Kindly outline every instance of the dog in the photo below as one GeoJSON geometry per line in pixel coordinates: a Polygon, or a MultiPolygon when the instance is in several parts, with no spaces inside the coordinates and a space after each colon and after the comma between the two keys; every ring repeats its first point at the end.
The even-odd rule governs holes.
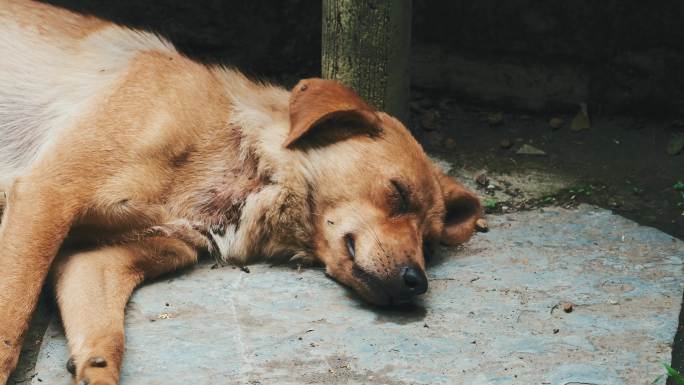
{"type": "Polygon", "coordinates": [[[261,258],[276,261],[292,259],[322,264],[328,276],[352,289],[369,303],[382,305],[406,302],[428,290],[424,264],[428,251],[438,243],[455,246],[468,240],[482,211],[478,197],[436,167],[402,123],[368,104],[352,91],[335,81],[311,78],[300,81],[292,90],[252,81],[233,69],[200,64],[178,53],[171,44],[154,34],[129,29],[94,17],[27,0],[0,0],[0,181],[2,218],[0,233],[0,382],[4,385],[17,362],[23,336],[43,283],[52,284],[72,354],[66,365],[77,385],[117,384],[124,346],[124,308],[133,289],[145,280],[194,264],[203,252],[239,266],[261,258]]]}

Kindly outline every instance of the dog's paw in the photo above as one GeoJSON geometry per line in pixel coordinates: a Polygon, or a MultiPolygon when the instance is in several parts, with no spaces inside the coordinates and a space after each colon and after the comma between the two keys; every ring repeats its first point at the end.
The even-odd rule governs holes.
{"type": "Polygon", "coordinates": [[[66,368],[72,375],[74,380],[74,385],[117,385],[117,376],[115,372],[115,368],[110,367],[108,362],[104,357],[95,356],[87,359],[80,368],[78,366],[73,357],[67,361],[66,368]]]}

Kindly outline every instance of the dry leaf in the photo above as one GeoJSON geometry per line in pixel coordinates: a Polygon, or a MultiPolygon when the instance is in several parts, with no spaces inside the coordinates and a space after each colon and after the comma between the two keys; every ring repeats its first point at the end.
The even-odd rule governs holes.
{"type": "Polygon", "coordinates": [[[591,127],[586,103],[580,103],[580,110],[577,114],[573,119],[570,126],[571,130],[578,131],[588,129],[591,127]]]}

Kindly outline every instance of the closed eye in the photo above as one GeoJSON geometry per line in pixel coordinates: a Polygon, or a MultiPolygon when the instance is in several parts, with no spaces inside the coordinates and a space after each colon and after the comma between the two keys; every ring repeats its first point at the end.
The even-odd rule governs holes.
{"type": "Polygon", "coordinates": [[[391,185],[392,184],[394,191],[391,197],[392,205],[392,215],[399,215],[408,213],[410,209],[410,193],[408,189],[403,185],[399,182],[395,180],[390,180],[391,185]]]}

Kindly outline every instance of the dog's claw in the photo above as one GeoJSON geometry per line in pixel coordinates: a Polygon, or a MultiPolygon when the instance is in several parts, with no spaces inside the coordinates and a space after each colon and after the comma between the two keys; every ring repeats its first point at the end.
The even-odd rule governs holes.
{"type": "Polygon", "coordinates": [[[76,369],[76,367],[75,362],[73,357],[70,357],[67,362],[66,365],[66,369],[72,376],[75,375],[76,369]]]}
{"type": "Polygon", "coordinates": [[[107,366],[107,362],[104,358],[100,357],[93,357],[88,360],[88,364],[92,367],[103,368],[107,366]]]}
{"type": "Polygon", "coordinates": [[[219,236],[221,236],[225,235],[225,225],[223,222],[219,222],[219,223],[212,224],[210,227],[211,232],[219,236]]]}

